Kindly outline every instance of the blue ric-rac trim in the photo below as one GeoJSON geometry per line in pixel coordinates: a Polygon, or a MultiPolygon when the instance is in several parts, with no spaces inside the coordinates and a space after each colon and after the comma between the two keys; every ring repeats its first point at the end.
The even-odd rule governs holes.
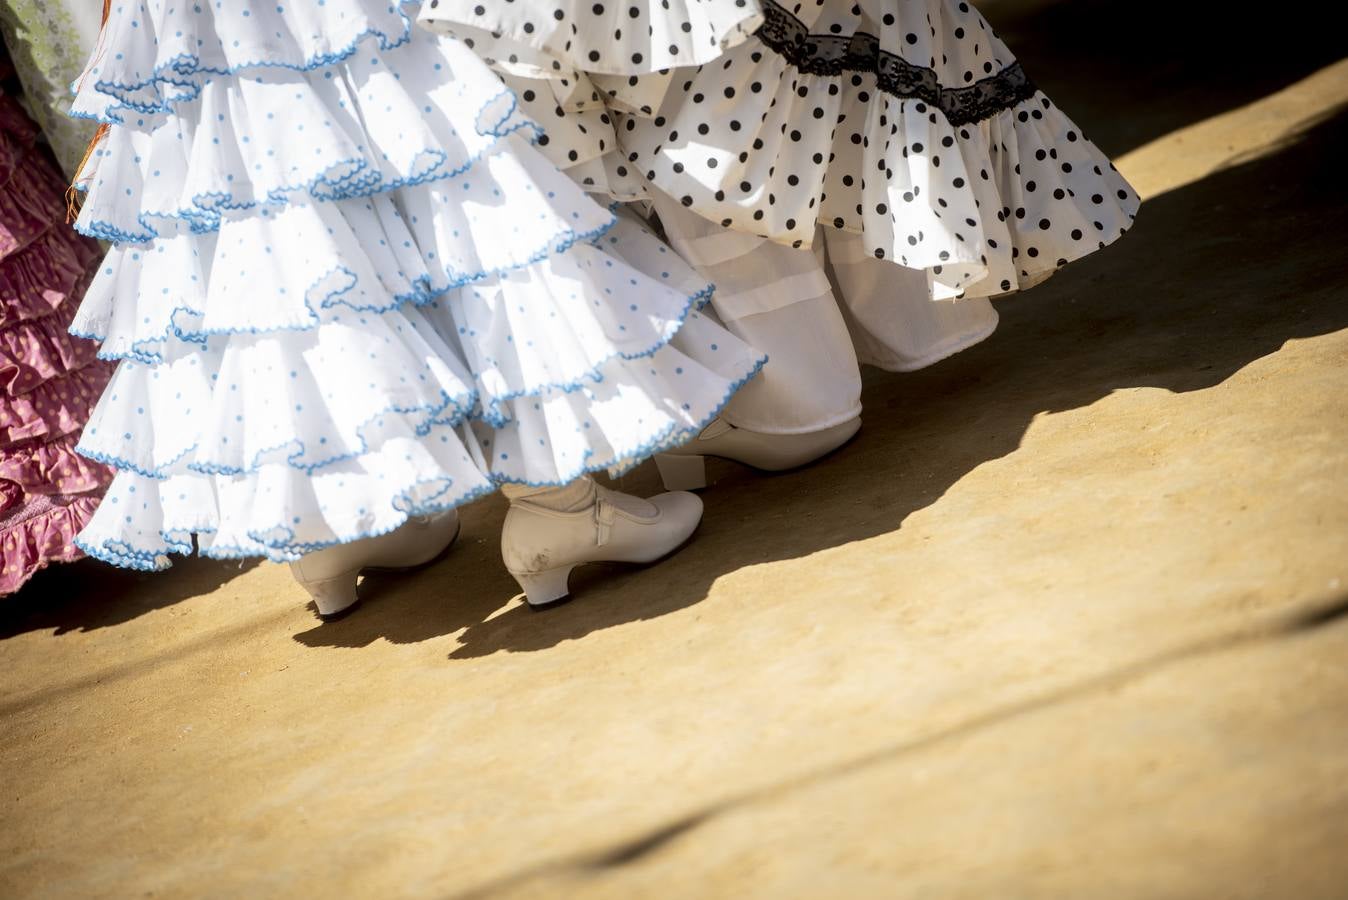
{"type": "MultiPolygon", "coordinates": [[[[97,92],[116,99],[120,105],[109,107],[103,111],[109,123],[120,124],[123,120],[114,114],[124,109],[147,115],[171,112],[174,104],[193,101],[200,94],[201,86],[198,82],[183,80],[195,76],[235,76],[256,68],[274,68],[305,72],[330,67],[350,57],[368,37],[378,38],[381,51],[393,50],[410,42],[415,22],[401,7],[407,4],[407,0],[399,0],[397,13],[403,22],[403,34],[394,36],[380,29],[371,27],[360,32],[343,48],[309,57],[301,63],[272,59],[261,59],[227,67],[205,66],[198,55],[187,53],[180,53],[157,65],[150,76],[138,82],[126,83],[99,79],[94,82],[93,89],[97,92]],[[171,85],[182,90],[182,95],[163,99],[157,104],[140,102],[123,95],[154,88],[157,92],[160,85],[171,85]]],[[[78,82],[71,85],[71,94],[78,94],[78,82]]],[[[85,113],[77,118],[102,118],[85,113]]]]}
{"type": "Polygon", "coordinates": [[[668,346],[673,338],[685,325],[689,315],[700,308],[699,299],[705,295],[709,300],[715,285],[709,285],[693,295],[686,295],[684,305],[675,319],[671,320],[655,345],[636,351],[615,350],[597,361],[588,372],[567,382],[550,382],[544,385],[527,387],[494,396],[483,407],[478,417],[495,428],[502,428],[512,420],[503,413],[504,406],[511,401],[526,396],[536,396],[554,392],[571,393],[603,380],[602,369],[615,359],[630,361],[649,358],[668,346]]]}
{"type": "Polygon", "coordinates": [[[659,434],[633,449],[619,453],[609,462],[590,462],[594,451],[588,447],[581,464],[568,475],[553,480],[535,481],[513,478],[500,473],[491,473],[489,477],[498,485],[511,484],[529,487],[544,487],[563,486],[582,476],[600,471],[608,471],[620,474],[629,471],[653,455],[681,446],[695,437],[717,417],[735,393],[756,376],[768,361],[767,355],[760,355],[745,374],[730,384],[724,396],[697,425],[682,427],[672,424],[659,434]]]}
{"type": "Polygon", "coordinates": [[[309,453],[306,442],[298,437],[258,451],[249,465],[241,467],[212,463],[189,463],[186,468],[198,474],[236,476],[254,473],[264,466],[262,458],[292,446],[297,448],[285,458],[288,466],[311,476],[318,470],[334,464],[365,456],[373,452],[365,433],[374,423],[387,416],[404,416],[412,418],[414,433],[423,437],[439,424],[455,424],[471,416],[471,411],[477,406],[477,394],[475,390],[456,397],[443,390],[437,403],[408,406],[393,405],[369,417],[355,428],[361,446],[356,451],[337,454],[308,463],[301,462],[309,453]],[[447,419],[440,416],[447,410],[455,410],[447,419]]]}
{"type": "MultiPolygon", "coordinates": [[[[101,346],[96,353],[96,358],[105,361],[116,361],[125,359],[149,365],[157,364],[162,362],[162,356],[158,356],[134,349],[121,353],[106,353],[101,346]]],[[[99,343],[103,338],[93,333],[75,330],[72,326],[68,331],[74,337],[99,343]]]]}
{"type": "MultiPolygon", "coordinates": [[[[602,471],[626,472],[658,453],[683,445],[700,433],[718,416],[730,400],[742,387],[759,374],[768,361],[768,356],[760,354],[745,373],[729,385],[721,400],[714,405],[709,413],[694,425],[681,427],[672,424],[637,447],[626,451],[615,452],[614,459],[609,462],[591,462],[593,450],[588,447],[583,461],[570,474],[546,481],[530,481],[515,479],[496,473],[486,475],[494,487],[481,489],[434,512],[442,511],[491,493],[504,484],[515,484],[530,487],[561,487],[582,476],[602,471]]],[[[298,545],[308,547],[300,552],[311,552],[333,543],[317,545],[298,545]]],[[[415,514],[423,514],[428,511],[418,510],[415,514]]],[[[378,534],[368,534],[361,537],[372,537],[378,534]]]]}
{"type": "MultiPolygon", "coordinates": [[[[282,531],[292,536],[282,543],[270,543],[260,539],[262,532],[250,531],[247,535],[268,549],[285,555],[287,561],[304,554],[353,541],[382,536],[402,526],[413,516],[428,516],[446,512],[495,492],[495,485],[488,484],[471,489],[450,500],[434,502],[454,487],[451,475],[440,478],[417,481],[412,487],[444,482],[444,488],[424,500],[414,503],[407,499],[408,491],[390,500],[390,505],[405,515],[398,523],[381,530],[371,530],[349,540],[341,540],[310,542],[295,542],[292,530],[282,525],[267,531],[282,531]]],[[[256,554],[238,546],[221,548],[213,546],[202,552],[207,557],[232,559],[245,558],[256,554]]]]}
{"type": "MultiPolygon", "coordinates": [[[[388,528],[363,532],[346,540],[282,545],[259,542],[265,549],[261,554],[254,548],[233,546],[205,548],[200,554],[211,558],[234,559],[264,556],[278,562],[292,561],[300,555],[342,543],[380,536],[400,527],[413,515],[429,515],[455,508],[493,492],[502,484],[519,484],[532,487],[563,486],[584,475],[604,470],[621,473],[629,470],[655,454],[682,445],[702,431],[722,410],[736,392],[758,374],[768,359],[760,355],[742,376],[730,384],[721,401],[695,425],[683,427],[672,425],[634,449],[619,453],[607,463],[592,461],[593,450],[588,449],[583,461],[568,474],[549,481],[529,481],[492,473],[485,475],[491,485],[477,488],[442,503],[409,503],[407,490],[390,500],[396,510],[400,499],[407,503],[403,518],[388,528]]],[[[160,530],[160,536],[165,545],[154,550],[138,550],[121,541],[109,541],[102,545],[87,542],[81,537],[76,538],[75,544],[88,555],[121,567],[152,571],[168,568],[171,564],[168,553],[186,555],[192,552],[191,544],[173,537],[174,532],[160,530]]],[[[288,526],[278,525],[265,530],[294,535],[288,526]]],[[[415,483],[413,488],[433,481],[423,480],[415,483]]],[[[214,533],[216,529],[201,529],[199,533],[214,533]]],[[[452,478],[448,476],[435,481],[449,481],[452,488],[452,478]]],[[[250,536],[263,534],[254,530],[250,536]]]]}
{"type": "Polygon", "coordinates": [[[734,395],[750,381],[758,375],[769,360],[767,354],[760,354],[746,373],[730,384],[722,398],[713,408],[712,412],[694,426],[680,429],[672,429],[668,437],[657,446],[653,440],[635,451],[625,454],[624,458],[603,468],[617,474],[622,474],[630,470],[651,456],[683,445],[698,435],[718,416],[734,395]]]}
{"type": "Polygon", "coordinates": [[[712,300],[715,292],[715,286],[713,282],[690,297],[696,308],[699,312],[712,300]]]}
{"type": "Polygon", "coordinates": [[[169,477],[166,473],[169,469],[196,451],[199,445],[194,443],[166,462],[152,469],[146,469],[132,461],[83,446],[84,434],[74,449],[77,454],[93,461],[120,471],[129,471],[148,479],[163,480],[169,477]]]}
{"type": "MultiPolygon", "coordinates": [[[[459,273],[446,269],[447,283],[434,286],[429,274],[410,279],[411,291],[395,295],[385,305],[361,305],[338,299],[353,290],[360,282],[355,272],[339,265],[320,276],[306,290],[342,271],[352,279],[348,284],[325,295],[316,309],[307,298],[302,307],[308,311],[312,321],[304,324],[287,324],[264,328],[253,327],[243,328],[185,329],[177,325],[175,319],[180,313],[204,318],[205,312],[186,306],[177,306],[170,310],[164,330],[155,336],[133,341],[130,351],[116,351],[101,346],[97,356],[106,360],[131,359],[152,364],[163,363],[162,353],[155,351],[148,345],[167,341],[171,335],[183,341],[204,344],[211,335],[264,334],[286,331],[300,332],[313,330],[321,324],[319,311],[341,305],[358,312],[381,314],[393,311],[407,304],[424,306],[451,292],[486,279],[504,277],[510,273],[531,267],[552,256],[566,253],[577,244],[593,242],[616,226],[617,218],[611,215],[609,220],[583,233],[567,227],[547,237],[537,249],[524,259],[506,266],[470,273],[459,273]]],[[[107,341],[107,334],[81,333],[77,336],[103,343],[107,341]]]]}
{"type": "MultiPolygon", "coordinates": [[[[442,390],[437,403],[408,406],[392,405],[372,414],[354,429],[361,445],[355,450],[304,463],[310,452],[305,439],[296,437],[257,451],[250,462],[243,466],[198,462],[188,463],[186,469],[198,474],[235,476],[251,474],[268,464],[262,460],[289,447],[295,448],[286,458],[286,464],[309,475],[328,466],[364,456],[373,451],[365,432],[386,415],[412,417],[414,432],[423,436],[436,426],[456,426],[464,421],[481,420],[496,428],[504,427],[511,419],[503,412],[507,402],[526,396],[540,396],[558,391],[570,393],[603,380],[603,370],[616,358],[632,361],[652,356],[667,346],[683,327],[701,295],[711,287],[688,297],[679,316],[654,345],[640,351],[611,353],[595,363],[583,374],[568,382],[537,385],[494,398],[484,406],[479,388],[454,397],[442,390]]],[[[131,460],[89,448],[78,448],[81,455],[115,469],[131,471],[145,478],[160,480],[168,478],[171,469],[201,447],[194,444],[164,464],[148,470],[131,460]]]]}
{"type": "MultiPolygon", "coordinates": [[[[502,91],[495,95],[480,108],[475,120],[475,126],[481,135],[501,138],[519,129],[518,125],[507,128],[502,128],[518,111],[518,98],[510,87],[504,87],[502,91]],[[483,128],[480,123],[482,115],[498,100],[504,96],[508,96],[510,102],[505,112],[493,123],[483,128]]],[[[524,121],[534,125],[537,132],[541,134],[544,130],[526,117],[524,121]]]]}
{"type": "MultiPolygon", "coordinates": [[[[140,211],[135,215],[142,232],[132,232],[105,220],[75,221],[75,229],[86,236],[117,243],[143,244],[165,236],[152,222],[157,219],[184,222],[193,235],[209,234],[219,229],[223,220],[222,211],[235,212],[292,204],[300,196],[307,196],[321,203],[363,198],[442,180],[454,179],[469,172],[479,161],[500,151],[496,143],[448,168],[449,156],[442,149],[424,148],[416,154],[416,158],[428,155],[439,158],[438,162],[422,172],[385,180],[367,158],[354,157],[336,162],[326,167],[324,171],[352,167],[352,173],[336,180],[320,173],[305,181],[268,188],[265,200],[237,200],[231,192],[218,191],[193,195],[194,208],[185,207],[172,211],[140,211]],[[368,176],[346,185],[355,175],[368,170],[368,176]],[[210,200],[210,205],[203,205],[202,199],[210,200]]],[[[529,141],[534,144],[544,131],[529,119],[520,119],[509,127],[489,135],[501,139],[523,130],[533,131],[529,141]]],[[[88,185],[76,184],[77,190],[87,191],[88,185]]]]}
{"type": "MultiPolygon", "coordinates": [[[[70,331],[74,335],[102,343],[96,357],[105,360],[117,360],[128,359],[154,366],[164,362],[162,353],[152,350],[150,345],[166,343],[170,334],[183,342],[200,344],[204,349],[210,336],[238,334],[266,334],[288,331],[300,332],[314,330],[321,322],[317,311],[307,299],[302,306],[309,316],[309,322],[281,324],[266,328],[228,329],[224,328],[187,330],[176,324],[177,315],[183,314],[204,318],[205,312],[183,305],[176,306],[169,310],[163,332],[153,336],[132,341],[130,350],[120,351],[111,349],[106,345],[107,334],[70,331]]],[[[318,284],[340,272],[350,277],[345,285],[331,291],[318,302],[318,310],[342,305],[354,311],[378,315],[395,310],[407,304],[423,305],[433,299],[420,289],[417,281],[412,281],[413,290],[393,296],[388,303],[380,305],[363,305],[336,299],[349,292],[359,284],[358,276],[345,266],[335,266],[313,283],[318,284]]]]}
{"type": "MultiPolygon", "coordinates": [[[[292,529],[281,524],[265,530],[290,535],[292,539],[268,542],[256,539],[264,533],[254,530],[248,533],[264,550],[236,545],[217,545],[199,549],[199,556],[215,559],[242,559],[263,556],[274,562],[291,562],[305,554],[341,544],[382,536],[402,527],[412,516],[426,516],[446,512],[495,492],[496,487],[490,484],[473,488],[449,500],[435,502],[453,487],[454,477],[446,475],[442,478],[420,480],[390,500],[390,505],[404,515],[387,528],[364,531],[347,539],[315,542],[294,542],[292,529]],[[445,482],[444,488],[423,501],[413,503],[409,498],[412,488],[445,482]]],[[[193,551],[192,543],[175,538],[178,531],[160,529],[159,534],[164,546],[151,550],[133,548],[124,541],[110,540],[102,544],[92,543],[77,535],[74,544],[88,555],[120,567],[149,571],[160,571],[171,567],[168,554],[191,555],[193,551]]],[[[197,534],[217,534],[219,529],[201,528],[197,534]]]]}
{"type": "Polygon", "coordinates": [[[189,556],[192,549],[189,545],[186,549],[166,547],[162,552],[140,551],[120,541],[109,541],[105,544],[97,544],[88,542],[79,534],[73,541],[75,546],[88,556],[118,567],[148,572],[164,571],[172,565],[167,555],[170,551],[189,556]]]}

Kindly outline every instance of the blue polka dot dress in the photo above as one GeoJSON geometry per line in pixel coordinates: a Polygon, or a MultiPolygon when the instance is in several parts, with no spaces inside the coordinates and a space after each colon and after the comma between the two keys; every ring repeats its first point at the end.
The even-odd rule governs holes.
{"type": "Polygon", "coordinates": [[[698,311],[712,290],[637,221],[595,204],[534,146],[542,134],[495,74],[459,42],[412,27],[416,7],[361,0],[223,3],[129,0],[114,5],[94,55],[78,84],[74,112],[111,126],[78,177],[86,196],[75,227],[113,244],[72,325],[119,365],[80,442],[79,451],[117,469],[105,501],[78,541],[88,553],[124,566],[161,569],[172,552],[289,560],[318,548],[391,531],[412,515],[456,506],[507,483],[563,484],[588,471],[622,469],[696,434],[764,360],[698,311]]]}

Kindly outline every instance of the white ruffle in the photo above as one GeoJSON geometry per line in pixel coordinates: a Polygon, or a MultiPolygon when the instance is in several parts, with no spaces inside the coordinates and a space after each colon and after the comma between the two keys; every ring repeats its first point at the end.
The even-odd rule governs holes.
{"type": "Polygon", "coordinates": [[[382,314],[340,314],[310,331],[213,338],[204,349],[177,342],[169,359],[153,365],[128,360],[120,364],[83,434],[79,452],[112,465],[158,477],[170,475],[178,464],[203,472],[242,472],[284,462],[310,472],[337,459],[358,456],[388,440],[388,431],[413,433],[441,416],[449,421],[465,418],[476,400],[471,376],[415,310],[382,314]]]}
{"type": "Polygon", "coordinates": [[[104,357],[157,359],[168,336],[194,341],[215,334],[310,328],[319,321],[320,310],[336,306],[377,312],[410,302],[426,302],[440,294],[542,260],[612,227],[613,215],[590,202],[576,202],[570,213],[554,206],[548,195],[584,200],[573,184],[522,141],[506,140],[498,151],[460,178],[360,199],[266,207],[252,216],[226,219],[216,233],[181,233],[147,245],[116,245],[97,275],[71,328],[103,342],[104,357]]]}
{"type": "Polygon", "coordinates": [[[221,79],[204,83],[197,98],[137,127],[114,128],[95,151],[77,181],[87,192],[76,226],[86,235],[132,243],[186,231],[206,232],[218,227],[225,218],[252,215],[257,207],[310,199],[328,200],[362,196],[462,175],[504,136],[522,129],[533,138],[537,129],[519,113],[514,96],[461,44],[417,33],[409,46],[384,53],[375,48],[354,56],[338,67],[305,72],[279,69],[262,78],[221,79]],[[416,65],[405,63],[415,53],[416,65]]]}
{"type": "MultiPolygon", "coordinates": [[[[258,334],[252,328],[184,333],[167,305],[128,312],[120,318],[161,319],[155,343],[165,349],[151,362],[123,361],[87,427],[80,451],[121,468],[162,477],[180,462],[200,472],[246,472],[281,460],[310,471],[381,444],[386,422],[415,431],[434,423],[479,418],[499,427],[510,422],[509,401],[557,390],[568,392],[590,387],[613,359],[637,360],[658,353],[684,325],[693,305],[710,291],[685,292],[695,278],[636,224],[626,222],[593,245],[584,245],[524,268],[453,291],[421,308],[408,305],[381,312],[331,305],[316,310],[318,324],[258,334]],[[624,259],[648,259],[649,277],[624,259]]],[[[641,386],[671,394],[669,385],[647,384],[643,374],[641,386]]],[[[152,254],[144,271],[154,272],[161,257],[152,254]]]]}
{"type": "Polygon", "coordinates": [[[100,508],[77,542],[89,553],[119,565],[150,570],[167,568],[169,553],[192,553],[194,534],[201,554],[216,557],[265,556],[283,562],[320,547],[392,531],[412,515],[453,507],[493,488],[453,428],[441,425],[422,435],[412,431],[388,440],[378,448],[311,474],[281,462],[242,475],[206,474],[185,470],[157,479],[128,470],[117,474],[100,508]]]}
{"type": "Polygon", "coordinates": [[[181,3],[176,0],[122,0],[108,18],[93,56],[75,85],[74,115],[135,124],[134,114],[165,113],[178,104],[194,99],[207,82],[247,74],[270,78],[285,69],[304,71],[328,68],[351,57],[363,45],[388,51],[407,42],[412,23],[398,0],[332,0],[316,3],[181,3]]]}
{"type": "MultiPolygon", "coordinates": [[[[483,207],[488,217],[461,218],[470,207],[455,202],[456,185],[443,192],[439,184],[360,200],[290,205],[252,218],[227,221],[218,233],[162,238],[145,246],[115,246],[99,272],[71,328],[102,343],[102,357],[157,362],[174,342],[205,346],[212,337],[307,330],[346,314],[390,312],[405,304],[419,304],[456,343],[469,366],[484,379],[486,404],[501,396],[581,378],[607,355],[645,353],[676,331],[691,302],[704,300],[711,289],[640,224],[587,203],[574,215],[559,217],[536,188],[523,193],[503,222],[494,218],[503,206],[483,207]],[[532,218],[541,230],[518,235],[520,224],[532,218]]],[[[493,156],[503,184],[529,170],[516,155],[493,156]]],[[[551,169],[543,167],[560,189],[578,195],[576,188],[551,169]]]]}
{"type": "Polygon", "coordinates": [[[494,481],[499,483],[564,484],[586,471],[622,472],[655,453],[691,441],[740,387],[754,376],[767,359],[705,316],[693,311],[670,342],[649,356],[615,358],[603,365],[594,378],[579,386],[553,388],[536,395],[515,398],[502,406],[504,422],[488,431],[481,420],[472,422],[494,481]],[[550,471],[538,468],[547,459],[554,465],[550,471]]]}
{"type": "MultiPolygon", "coordinates": [[[[433,422],[423,427],[395,411],[369,424],[379,432],[380,444],[310,471],[282,457],[243,472],[203,471],[189,453],[155,474],[124,468],[115,479],[99,513],[79,538],[82,548],[119,565],[150,569],[166,568],[170,552],[190,553],[192,533],[204,555],[226,557],[262,555],[280,562],[324,546],[390,531],[411,516],[462,504],[504,483],[565,484],[587,471],[625,469],[653,453],[684,443],[696,435],[764,361],[707,319],[695,313],[673,344],[637,361],[614,357],[582,389],[555,388],[509,402],[508,422],[494,429],[479,421],[433,422]]],[[[82,443],[81,452],[96,455],[82,443]]]]}

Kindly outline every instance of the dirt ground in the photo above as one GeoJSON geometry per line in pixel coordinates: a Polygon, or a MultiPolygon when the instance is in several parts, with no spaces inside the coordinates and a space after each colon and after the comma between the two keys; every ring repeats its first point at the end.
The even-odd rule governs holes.
{"type": "MultiPolygon", "coordinates": [[[[1134,0],[1000,0],[983,9],[1040,84],[1112,156],[1148,199],[1133,233],[1001,309],[1004,325],[988,343],[916,375],[868,374],[863,433],[821,465],[774,478],[718,463],[700,535],[682,553],[650,570],[587,573],[576,603],[543,614],[526,610],[498,558],[500,498],[467,509],[461,546],[424,574],[365,581],[366,609],[343,623],[319,627],[281,566],[190,561],[153,577],[84,564],[47,571],[0,609],[0,897],[252,896],[583,897],[1348,897],[1348,173],[1348,62],[1333,28],[1266,15],[1224,20],[1209,6],[1134,0]]],[[[626,490],[657,490],[646,467],[623,480],[626,490]]]]}

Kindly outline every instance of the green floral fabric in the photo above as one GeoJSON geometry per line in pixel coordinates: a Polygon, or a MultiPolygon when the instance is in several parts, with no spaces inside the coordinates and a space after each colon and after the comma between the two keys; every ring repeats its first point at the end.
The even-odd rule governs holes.
{"type": "Polygon", "coordinates": [[[70,86],[79,76],[96,43],[101,24],[102,4],[99,0],[0,0],[0,30],[25,92],[25,100],[33,117],[43,129],[67,175],[73,177],[96,125],[88,121],[70,119],[67,114],[71,100],[70,86]]]}

